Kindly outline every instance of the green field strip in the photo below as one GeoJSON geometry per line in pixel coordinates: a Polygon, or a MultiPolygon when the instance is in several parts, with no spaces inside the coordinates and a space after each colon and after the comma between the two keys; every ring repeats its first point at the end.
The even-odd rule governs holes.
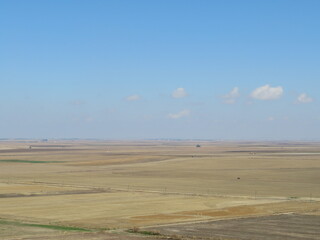
{"type": "Polygon", "coordinates": [[[56,225],[37,224],[27,223],[23,223],[15,221],[0,220],[0,225],[10,225],[15,226],[30,227],[43,228],[55,230],[62,231],[75,231],[88,232],[92,232],[92,230],[84,228],[75,227],[56,225]]]}

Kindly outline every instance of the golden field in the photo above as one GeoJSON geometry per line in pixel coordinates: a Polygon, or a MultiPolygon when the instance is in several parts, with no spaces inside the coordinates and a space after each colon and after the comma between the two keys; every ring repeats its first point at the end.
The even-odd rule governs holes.
{"type": "Polygon", "coordinates": [[[250,216],[262,216],[283,213],[320,214],[320,143],[274,142],[152,141],[57,141],[42,142],[41,141],[0,141],[0,239],[34,239],[45,236],[49,239],[78,239],[86,235],[88,239],[131,239],[137,239],[136,235],[129,235],[123,230],[135,227],[147,227],[186,222],[199,222],[218,219],[226,219],[250,216]],[[93,231],[88,233],[80,233],[75,230],[67,231],[68,226],[93,231]],[[63,226],[55,229],[49,226],[63,226]],[[38,224],[45,224],[45,229],[38,224]]]}

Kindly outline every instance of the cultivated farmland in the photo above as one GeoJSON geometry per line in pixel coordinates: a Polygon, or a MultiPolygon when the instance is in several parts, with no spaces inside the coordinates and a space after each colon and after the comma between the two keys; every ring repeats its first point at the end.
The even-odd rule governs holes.
{"type": "MultiPolygon", "coordinates": [[[[51,141],[47,142],[25,140],[21,141],[0,141],[0,239],[100,239],[160,239],[169,236],[175,238],[220,239],[244,239],[246,235],[224,235],[225,226],[238,226],[257,223],[256,231],[253,236],[257,239],[273,239],[258,228],[265,222],[271,220],[283,222],[284,229],[279,236],[289,235],[291,225],[299,223],[302,227],[297,234],[298,238],[305,235],[306,239],[311,239],[319,233],[309,223],[320,223],[320,143],[289,142],[255,142],[173,141],[139,141],[134,142],[116,141],[51,141]],[[205,224],[205,235],[199,234],[202,230],[201,224],[205,224]],[[312,228],[312,232],[304,231],[308,227],[312,228]],[[291,219],[274,216],[290,216],[291,219]],[[158,231],[161,235],[151,235],[158,231]],[[191,234],[187,229],[194,229],[191,234]]],[[[265,227],[273,229],[270,224],[265,227]]]]}

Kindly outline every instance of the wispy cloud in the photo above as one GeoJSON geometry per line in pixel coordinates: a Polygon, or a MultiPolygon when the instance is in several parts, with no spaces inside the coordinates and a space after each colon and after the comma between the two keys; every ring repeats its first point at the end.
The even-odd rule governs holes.
{"type": "Polygon", "coordinates": [[[71,104],[75,106],[78,106],[83,105],[86,103],[84,101],[80,100],[73,100],[75,101],[71,101],[71,104]]]}
{"type": "Polygon", "coordinates": [[[87,123],[95,121],[94,120],[94,118],[89,116],[88,116],[86,117],[85,117],[84,121],[87,122],[87,123]]]}
{"type": "Polygon", "coordinates": [[[239,89],[238,87],[234,87],[229,93],[223,96],[224,102],[225,103],[230,104],[234,104],[236,102],[236,98],[238,98],[240,96],[239,89]]]}
{"type": "Polygon", "coordinates": [[[271,116],[266,119],[269,121],[274,121],[275,119],[276,118],[271,116]]]}
{"type": "Polygon", "coordinates": [[[169,114],[168,113],[168,117],[172,119],[178,119],[184,117],[189,116],[191,112],[189,111],[191,110],[183,110],[177,113],[169,114]]]}
{"type": "Polygon", "coordinates": [[[313,99],[310,97],[305,93],[302,93],[298,96],[297,101],[300,103],[309,103],[313,102],[313,99]]]}
{"type": "Polygon", "coordinates": [[[183,98],[187,96],[188,95],[184,88],[177,88],[177,89],[173,91],[172,96],[174,98],[183,98]]]}
{"type": "Polygon", "coordinates": [[[136,101],[141,99],[141,96],[136,94],[135,95],[131,95],[126,97],[125,99],[128,101],[136,101]]]}
{"type": "Polygon", "coordinates": [[[283,94],[283,88],[280,86],[276,87],[272,87],[269,85],[265,85],[256,89],[251,93],[251,97],[255,99],[264,100],[274,100],[280,98],[283,94]]]}

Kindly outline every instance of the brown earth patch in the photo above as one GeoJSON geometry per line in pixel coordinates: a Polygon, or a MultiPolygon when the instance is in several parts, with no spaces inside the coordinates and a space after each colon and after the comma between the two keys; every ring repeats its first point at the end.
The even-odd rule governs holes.
{"type": "Polygon", "coordinates": [[[232,218],[255,216],[263,216],[276,214],[291,213],[291,212],[307,214],[320,215],[320,202],[294,201],[287,201],[285,202],[272,203],[253,205],[246,205],[229,207],[221,209],[198,210],[190,211],[183,211],[170,214],[158,214],[152,215],[138,216],[132,217],[130,221],[135,224],[144,224],[148,225],[156,223],[162,223],[179,222],[190,221],[205,220],[209,218],[217,219],[232,218]]]}
{"type": "Polygon", "coordinates": [[[220,240],[224,239],[233,240],[282,240],[286,239],[295,240],[319,240],[320,228],[320,217],[318,216],[294,214],[279,214],[281,215],[264,216],[243,218],[204,222],[173,225],[147,228],[148,231],[152,231],[169,236],[176,236],[180,239],[187,239],[220,240]]]}
{"type": "Polygon", "coordinates": [[[133,223],[142,223],[159,222],[178,221],[185,220],[190,220],[190,216],[173,214],[154,214],[156,215],[138,216],[133,217],[129,220],[133,223]]]}
{"type": "Polygon", "coordinates": [[[236,207],[231,207],[220,210],[211,210],[191,211],[183,212],[180,214],[193,215],[197,215],[213,217],[217,217],[236,216],[241,216],[254,214],[258,212],[255,206],[234,206],[236,207]]]}

